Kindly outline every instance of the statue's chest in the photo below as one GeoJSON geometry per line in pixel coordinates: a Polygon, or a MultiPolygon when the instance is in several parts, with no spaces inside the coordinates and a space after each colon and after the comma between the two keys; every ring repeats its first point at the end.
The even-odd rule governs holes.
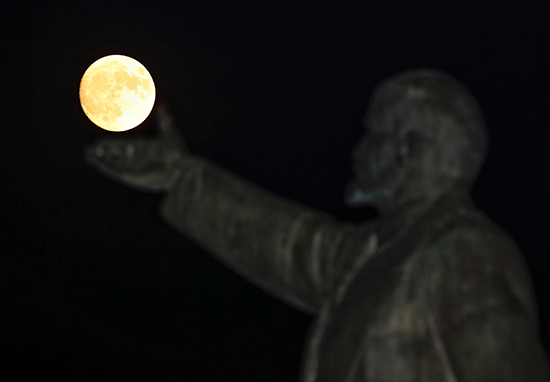
{"type": "Polygon", "coordinates": [[[423,337],[424,327],[420,312],[420,307],[416,297],[417,267],[417,257],[414,252],[420,244],[420,236],[412,230],[390,244],[381,243],[379,252],[352,277],[348,279],[348,284],[339,285],[333,298],[325,307],[319,319],[317,329],[311,340],[317,341],[317,381],[346,380],[355,369],[364,368],[364,363],[372,347],[378,348],[379,355],[385,352],[382,348],[390,346],[387,353],[398,354],[406,349],[399,349],[400,345],[423,337]],[[384,343],[385,339],[390,339],[390,343],[384,343]]]}

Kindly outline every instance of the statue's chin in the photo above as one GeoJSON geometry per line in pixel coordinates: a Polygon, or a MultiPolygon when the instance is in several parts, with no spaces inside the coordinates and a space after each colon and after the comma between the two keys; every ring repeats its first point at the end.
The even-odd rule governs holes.
{"type": "Polygon", "coordinates": [[[388,187],[379,187],[370,189],[366,189],[358,184],[357,180],[353,179],[355,180],[350,181],[346,188],[345,193],[344,200],[346,205],[350,207],[357,207],[368,206],[375,207],[383,202],[383,200],[388,198],[390,193],[388,187]]]}

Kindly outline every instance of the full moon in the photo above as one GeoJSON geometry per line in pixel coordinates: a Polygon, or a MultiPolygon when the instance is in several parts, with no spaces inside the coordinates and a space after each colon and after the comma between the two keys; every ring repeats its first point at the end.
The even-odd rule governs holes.
{"type": "Polygon", "coordinates": [[[110,55],[97,60],[86,70],[81,80],[79,93],[81,105],[85,113],[92,122],[105,130],[118,132],[130,130],[143,122],[151,112],[155,101],[155,87],[151,75],[141,63],[134,59],[123,55],[110,55]]]}

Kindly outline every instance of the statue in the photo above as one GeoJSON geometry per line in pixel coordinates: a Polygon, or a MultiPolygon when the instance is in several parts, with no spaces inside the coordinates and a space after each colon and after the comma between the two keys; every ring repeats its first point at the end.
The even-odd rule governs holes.
{"type": "Polygon", "coordinates": [[[381,212],[378,221],[361,224],[347,224],[277,196],[231,174],[207,160],[189,153],[167,110],[160,106],[158,114],[161,137],[155,140],[121,139],[100,141],[85,152],[87,161],[105,174],[131,187],[167,194],[160,211],[165,221],[260,287],[297,308],[316,316],[305,354],[301,380],[305,382],[322,381],[414,382],[550,381],[550,365],[539,338],[538,315],[529,274],[519,249],[510,237],[473,205],[469,193],[487,152],[487,137],[482,114],[473,96],[458,82],[442,72],[426,69],[403,72],[383,82],[375,91],[364,122],[370,133],[352,151],[356,176],[345,191],[348,206],[373,205],[381,212]]]}

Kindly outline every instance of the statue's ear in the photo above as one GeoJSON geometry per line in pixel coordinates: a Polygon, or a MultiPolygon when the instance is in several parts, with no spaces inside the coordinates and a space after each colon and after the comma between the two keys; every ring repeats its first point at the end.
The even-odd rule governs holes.
{"type": "Polygon", "coordinates": [[[414,130],[409,130],[406,134],[401,141],[398,154],[398,163],[401,165],[405,165],[413,163],[419,160],[422,156],[425,149],[425,139],[423,135],[418,132],[414,130]]]}

